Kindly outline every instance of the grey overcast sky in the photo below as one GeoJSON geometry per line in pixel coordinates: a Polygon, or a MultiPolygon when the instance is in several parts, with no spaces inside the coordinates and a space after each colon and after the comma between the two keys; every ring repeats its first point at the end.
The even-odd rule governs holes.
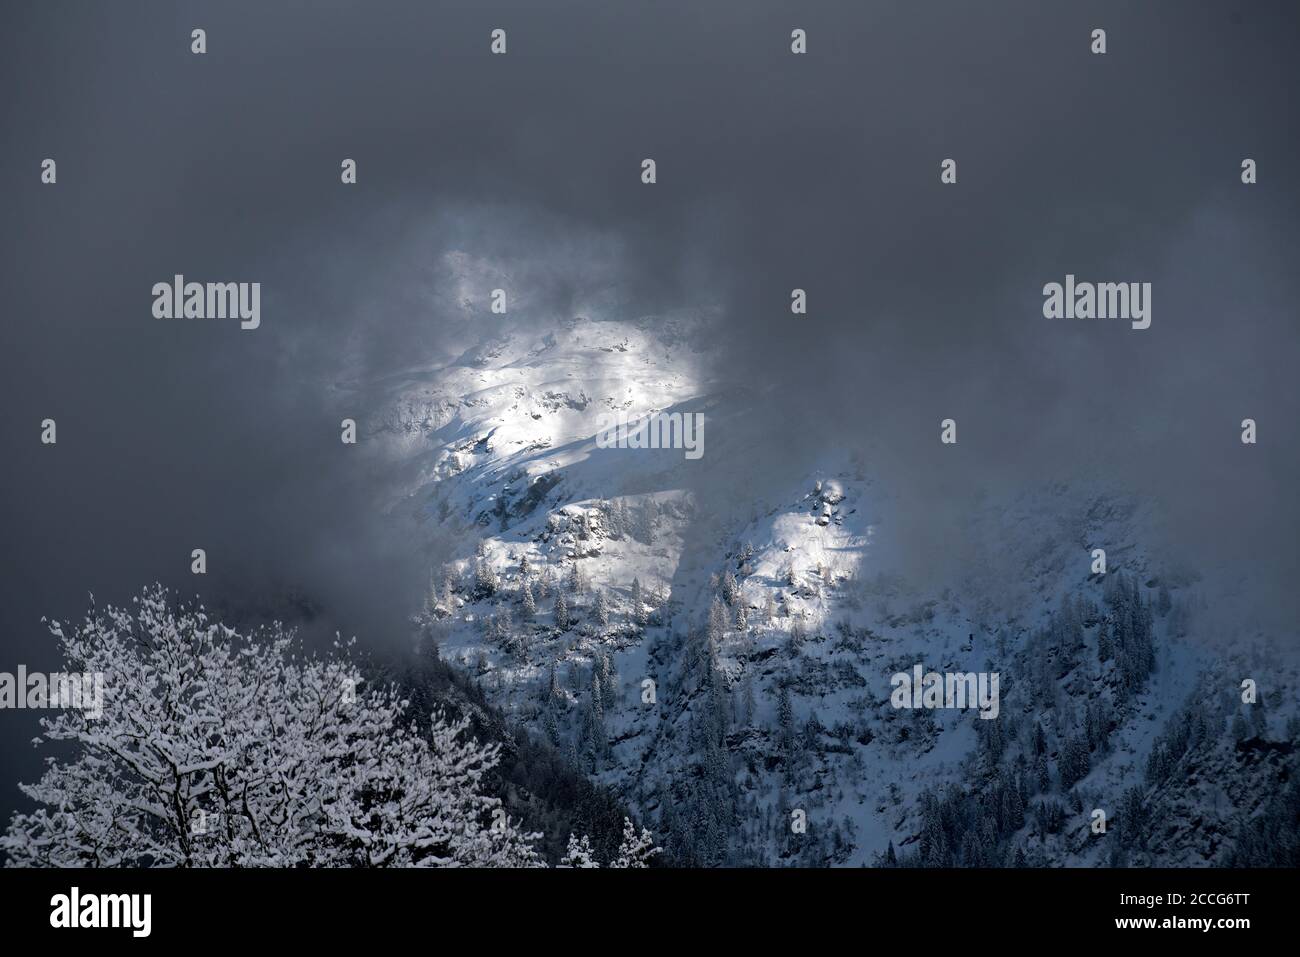
{"type": "MultiPolygon", "coordinates": [[[[79,616],[89,593],[119,603],[155,579],[195,592],[187,555],[202,542],[215,569],[198,589],[208,600],[250,610],[288,589],[321,606],[329,626],[374,637],[400,631],[426,571],[421,543],[372,512],[373,469],[339,466],[335,382],[383,375],[438,344],[447,305],[427,267],[451,247],[518,261],[541,279],[535,296],[559,315],[588,282],[616,281],[637,313],[718,305],[726,378],[764,387],[753,413],[772,425],[754,461],[769,464],[830,443],[871,444],[880,470],[912,489],[917,543],[935,543],[972,489],[1075,475],[1103,475],[1166,506],[1178,548],[1232,556],[1280,621],[1296,621],[1297,353],[1299,6],[1288,0],[1111,2],[774,2],[767,0],[572,2],[82,2],[11,0],[0,11],[0,264],[4,301],[0,433],[0,670],[56,666],[40,616],[79,616]],[[161,323],[151,318],[151,285],[174,275],[262,282],[262,328],[161,323]],[[1152,282],[1152,326],[1044,320],[1041,288],[1069,272],[1087,280],[1152,282]],[[960,458],[940,459],[938,421],[958,419],[960,458]],[[618,264],[594,277],[584,252],[617,241],[618,264]],[[807,288],[810,316],[792,321],[788,294],[807,288]],[[339,187],[341,158],[359,160],[359,186],[339,187]],[[1258,446],[1237,441],[1242,418],[1259,420],[1258,446]],[[508,30],[509,54],[487,53],[492,28],[508,30]],[[58,446],[39,445],[39,422],[58,420],[58,446]],[[958,160],[958,185],[939,184],[939,162],[958,160]],[[654,189],[638,182],[644,156],[659,163],[654,189]],[[789,54],[792,28],[808,31],[808,55],[789,54]],[[208,54],[190,54],[191,28],[207,29],[208,54]],[[1258,160],[1259,184],[1241,185],[1242,158],[1258,160]],[[38,181],[43,158],[58,160],[57,186],[38,181]],[[1107,29],[1107,55],[1089,53],[1092,28],[1107,29]]],[[[0,714],[0,811],[8,810],[14,777],[33,777],[33,717],[0,714]]]]}

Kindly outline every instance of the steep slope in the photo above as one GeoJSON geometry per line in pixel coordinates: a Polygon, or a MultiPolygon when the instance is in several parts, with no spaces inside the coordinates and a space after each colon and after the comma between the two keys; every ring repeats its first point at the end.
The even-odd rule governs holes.
{"type": "Polygon", "coordinates": [[[1212,651],[1196,629],[1208,602],[1222,600],[1200,580],[1149,553],[1155,519],[1144,503],[1102,486],[1053,486],[985,500],[953,534],[978,545],[960,577],[937,586],[903,576],[891,491],[874,481],[867,456],[836,451],[794,466],[795,483],[735,481],[731,496],[700,501],[700,466],[677,449],[610,449],[597,446],[598,413],[705,412],[705,455],[742,450],[755,438],[743,388],[710,381],[694,318],[657,317],[629,322],[573,319],[536,332],[487,336],[443,362],[387,384],[388,402],[376,422],[388,453],[405,464],[393,504],[413,502],[441,553],[422,620],[444,659],[467,671],[510,718],[553,744],[657,826],[675,858],[685,863],[1202,864],[1222,862],[1275,785],[1294,771],[1296,672],[1263,635],[1250,650],[1212,651]],[[891,700],[893,674],[925,670],[1000,676],[996,718],[960,709],[899,709],[891,700]],[[1240,682],[1255,674],[1259,702],[1240,704],[1240,682]],[[1107,551],[1107,573],[1094,573],[1093,547],[1107,551]]]}

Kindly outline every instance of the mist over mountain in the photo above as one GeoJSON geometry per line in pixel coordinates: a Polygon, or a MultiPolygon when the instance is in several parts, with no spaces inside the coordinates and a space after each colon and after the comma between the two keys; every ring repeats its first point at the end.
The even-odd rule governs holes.
{"type": "MultiPolygon", "coordinates": [[[[849,864],[900,863],[1259,864],[1261,826],[1290,813],[1282,783],[1294,775],[1297,593],[1296,229],[1295,8],[1287,2],[1104,4],[1074,10],[1028,2],[893,4],[565,5],[388,3],[359,31],[360,5],[331,4],[303,13],[242,1],[227,4],[19,5],[4,12],[0,178],[6,184],[4,389],[0,672],[59,667],[43,618],[74,619],[158,581],[240,627],[277,619],[298,627],[312,649],[350,635],[384,661],[434,653],[504,718],[492,734],[530,736],[565,765],[557,792],[585,779],[603,808],[602,851],[627,810],[656,831],[678,863],[849,864]],[[150,289],[174,278],[261,284],[261,324],[152,318],[150,289]],[[919,665],[939,673],[1000,674],[1000,717],[891,705],[891,677],[919,665]],[[1066,279],[1151,283],[1151,324],[1044,318],[1043,288],[1066,279]],[[599,447],[601,414],[700,416],[703,451],[599,447]],[[509,55],[489,53],[489,30],[509,30],[509,55]],[[1123,823],[1093,840],[1092,810],[1123,823]],[[1087,37],[1101,25],[1111,48],[1094,56],[1087,37]],[[192,27],[206,28],[208,53],[190,53],[192,27]],[[43,158],[58,159],[58,184],[40,182],[43,158]],[[807,31],[809,53],[790,53],[793,28],[807,31]],[[39,442],[44,419],[58,421],[57,445],[39,442]],[[1257,684],[1259,709],[1240,700],[1245,679],[1257,684]],[[344,418],[357,422],[357,445],[339,441],[344,418]],[[357,183],[339,181],[343,159],[356,159],[357,183]],[[205,549],[207,574],[191,574],[193,549],[205,549]],[[1258,162],[1258,182],[1242,183],[1244,158],[1258,162]]],[[[6,819],[42,767],[34,712],[0,712],[0,810],[6,819]]]]}

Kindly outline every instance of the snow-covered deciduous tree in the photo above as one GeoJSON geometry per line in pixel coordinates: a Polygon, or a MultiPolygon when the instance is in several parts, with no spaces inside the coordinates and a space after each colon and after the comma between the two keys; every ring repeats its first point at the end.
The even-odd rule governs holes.
{"type": "Polygon", "coordinates": [[[428,737],[416,732],[407,705],[392,689],[361,690],[362,675],[346,653],[324,658],[293,653],[294,638],[277,626],[244,635],[209,619],[202,607],[173,609],[167,591],[156,585],[136,599],[133,608],[94,610],[79,624],[51,624],[70,671],[105,675],[104,711],[99,719],[69,708],[42,720],[45,739],[73,745],[68,756],[51,757],[39,782],[21,788],[40,807],[15,815],[2,839],[11,866],[525,866],[540,864],[529,835],[507,817],[499,801],[483,793],[483,777],[498,761],[498,748],[463,737],[469,720],[449,721],[435,712],[428,737]]]}

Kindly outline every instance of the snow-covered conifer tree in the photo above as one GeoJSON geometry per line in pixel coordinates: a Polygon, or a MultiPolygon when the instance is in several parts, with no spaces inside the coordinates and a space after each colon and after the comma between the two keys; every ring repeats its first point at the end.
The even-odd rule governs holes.
{"type": "Polygon", "coordinates": [[[537,609],[530,580],[525,577],[521,589],[521,598],[523,615],[525,619],[532,619],[536,614],[537,609]]]}
{"type": "Polygon", "coordinates": [[[644,828],[638,834],[631,820],[625,817],[622,839],[616,857],[608,864],[612,868],[646,868],[652,857],[660,852],[661,848],[655,846],[653,837],[649,831],[644,828]]]}
{"type": "Polygon", "coordinates": [[[579,868],[599,868],[599,864],[594,857],[589,838],[585,835],[580,840],[575,836],[570,834],[566,855],[560,861],[560,867],[579,868]]]}

